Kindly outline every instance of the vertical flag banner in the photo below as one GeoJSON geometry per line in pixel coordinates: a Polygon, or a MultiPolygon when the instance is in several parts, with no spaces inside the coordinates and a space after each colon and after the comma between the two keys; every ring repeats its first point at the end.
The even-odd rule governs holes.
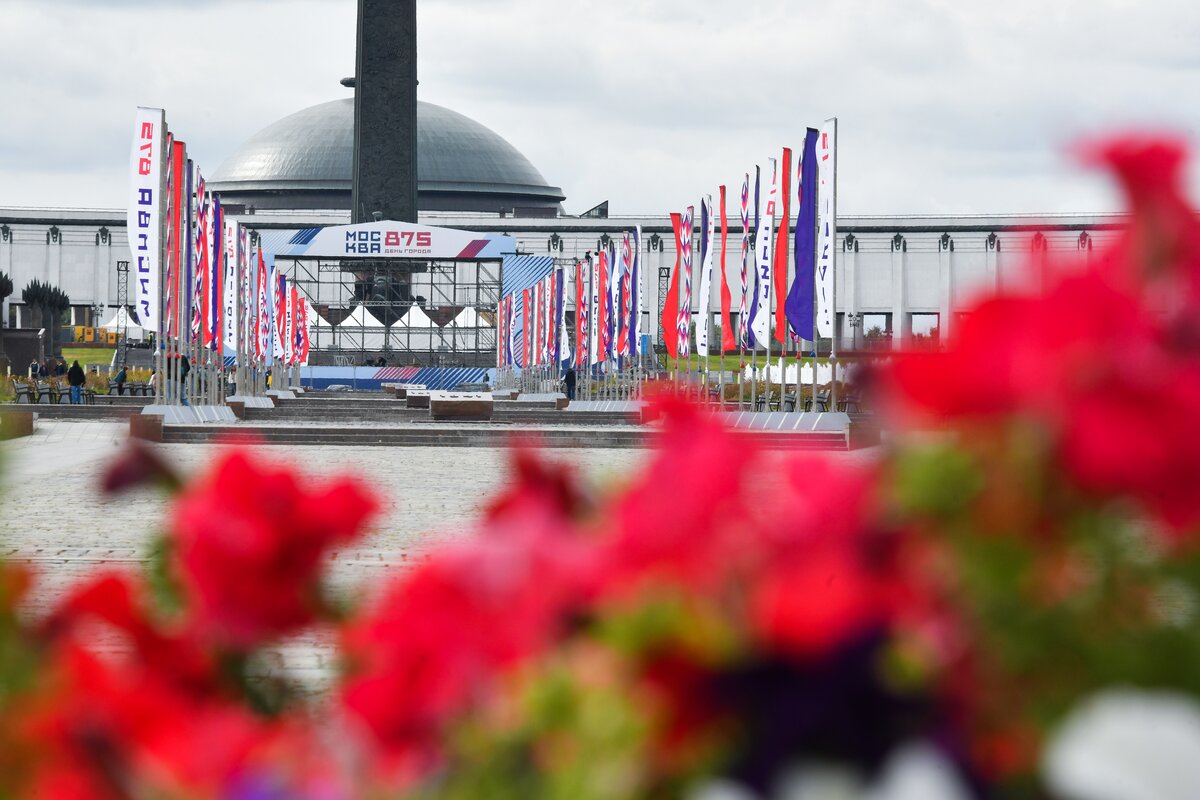
{"type": "Polygon", "coordinates": [[[671,272],[668,288],[664,302],[661,322],[663,334],[663,341],[668,355],[673,359],[677,359],[679,355],[679,274],[681,270],[681,259],[683,247],[681,229],[681,215],[673,212],[670,217],[675,239],[676,262],[671,272]]]}
{"type": "Polygon", "coordinates": [[[741,249],[741,266],[740,281],[741,293],[739,311],[739,335],[740,347],[744,348],[749,345],[749,335],[747,301],[748,292],[749,248],[750,239],[749,230],[749,176],[747,172],[744,181],[741,194],[740,217],[742,226],[741,249]]]}
{"type": "Polygon", "coordinates": [[[506,320],[507,337],[505,343],[507,350],[507,365],[512,366],[516,364],[516,349],[514,345],[515,327],[515,296],[511,294],[507,297],[506,320]]]}
{"type": "Polygon", "coordinates": [[[558,335],[557,298],[557,280],[558,272],[557,268],[552,268],[548,281],[547,304],[547,325],[545,341],[546,357],[546,362],[557,367],[556,350],[556,344],[558,335]]]}
{"type": "Polygon", "coordinates": [[[300,348],[299,363],[307,365],[310,348],[309,329],[309,307],[306,299],[302,295],[298,302],[299,314],[299,323],[298,327],[300,348]]]}
{"type": "Polygon", "coordinates": [[[295,362],[295,302],[296,298],[294,285],[289,285],[285,278],[281,283],[281,289],[284,299],[284,342],[285,364],[291,367],[295,362]]]}
{"type": "Polygon", "coordinates": [[[168,250],[165,279],[163,283],[165,296],[164,308],[165,318],[162,328],[166,336],[178,336],[178,307],[180,295],[181,276],[184,270],[183,257],[185,251],[184,227],[187,205],[190,199],[186,193],[186,148],[184,143],[169,137],[170,143],[168,150],[170,156],[168,202],[170,210],[168,216],[168,250]]]}
{"type": "Polygon", "coordinates": [[[209,281],[206,292],[207,326],[205,336],[205,343],[212,351],[220,351],[222,332],[222,283],[224,268],[224,233],[225,223],[224,214],[218,196],[214,196],[213,203],[212,234],[213,240],[210,252],[209,281]]]}
{"type": "Polygon", "coordinates": [[[701,258],[699,296],[699,311],[697,319],[696,332],[697,354],[706,357],[710,355],[709,336],[711,313],[711,306],[714,228],[715,222],[712,211],[712,198],[709,196],[701,200],[701,258]]]}
{"type": "Polygon", "coordinates": [[[257,298],[255,320],[256,355],[259,362],[265,364],[269,362],[271,347],[268,278],[261,247],[257,254],[257,287],[256,294],[257,298]]]}
{"type": "Polygon", "coordinates": [[[600,256],[588,258],[588,301],[589,337],[588,341],[589,363],[589,368],[599,363],[600,323],[600,307],[598,289],[598,279],[600,256]]]}
{"type": "Polygon", "coordinates": [[[533,316],[532,333],[531,365],[539,365],[541,361],[542,345],[541,334],[544,329],[544,286],[540,280],[534,287],[534,300],[535,304],[533,316]]]}
{"type": "Polygon", "coordinates": [[[302,299],[299,294],[297,285],[293,281],[290,291],[291,312],[290,317],[291,324],[292,364],[300,364],[303,359],[303,346],[304,342],[303,327],[303,314],[301,306],[302,299]]]}
{"type": "Polygon", "coordinates": [[[630,320],[630,338],[629,351],[632,356],[638,356],[641,351],[642,321],[642,309],[644,308],[643,279],[641,267],[641,226],[636,226],[632,235],[632,250],[631,277],[630,281],[632,286],[630,320]]]}
{"type": "Polygon", "coordinates": [[[273,268],[271,276],[272,316],[273,357],[277,360],[286,363],[286,312],[284,294],[286,286],[286,277],[278,273],[277,269],[273,268]]]}
{"type": "Polygon", "coordinates": [[[784,147],[781,168],[781,185],[780,222],[774,246],[774,293],[776,306],[775,317],[775,339],[785,346],[788,340],[788,327],[785,306],[785,300],[788,289],[788,257],[789,241],[792,149],[784,147]]]}
{"type": "Polygon", "coordinates": [[[607,288],[607,342],[608,346],[607,355],[610,360],[615,360],[617,349],[617,334],[618,326],[617,322],[620,311],[620,300],[619,296],[621,280],[619,260],[619,249],[616,242],[612,242],[606,252],[608,269],[607,288]]]}
{"type": "Polygon", "coordinates": [[[522,292],[523,303],[522,308],[522,352],[523,360],[521,365],[524,369],[532,366],[532,361],[533,317],[533,299],[529,288],[525,288],[522,292]]]}
{"type": "Polygon", "coordinates": [[[611,308],[608,287],[609,273],[607,249],[600,249],[596,285],[597,307],[596,326],[598,334],[598,351],[592,363],[604,363],[607,359],[611,346],[610,338],[611,334],[610,321],[611,308]]]}
{"type": "Polygon", "coordinates": [[[823,337],[834,338],[834,261],[835,257],[834,250],[837,229],[836,212],[836,157],[837,119],[833,118],[823,123],[820,133],[818,148],[818,203],[816,275],[816,299],[817,303],[816,320],[818,334],[823,337]]]}
{"type": "Polygon", "coordinates": [[[805,340],[814,341],[815,244],[817,201],[817,153],[818,131],[808,127],[800,160],[799,197],[799,207],[794,240],[795,275],[791,289],[787,295],[786,308],[787,318],[793,333],[805,340]]]}
{"type": "Polygon", "coordinates": [[[570,347],[567,332],[565,314],[565,285],[567,276],[565,267],[560,267],[558,271],[556,305],[556,314],[558,333],[555,346],[555,363],[556,369],[562,370],[564,360],[569,360],[570,347]]]}
{"type": "Polygon", "coordinates": [[[574,289],[575,293],[576,332],[574,365],[578,368],[586,367],[586,348],[585,343],[587,335],[587,314],[586,289],[584,281],[583,262],[579,260],[576,264],[574,289]]]}
{"type": "Polygon", "coordinates": [[[253,263],[250,232],[249,228],[243,226],[239,264],[239,283],[240,289],[238,342],[247,364],[253,351],[254,329],[252,323],[253,317],[253,294],[254,284],[252,277],[251,264],[253,263]]]}
{"type": "Polygon", "coordinates": [[[192,252],[193,261],[191,294],[192,292],[191,331],[195,341],[204,343],[204,322],[207,316],[204,312],[205,295],[204,293],[208,278],[209,248],[211,240],[208,235],[211,211],[206,185],[198,165],[195,170],[196,203],[197,201],[194,236],[195,242],[192,252]]]}
{"type": "Polygon", "coordinates": [[[755,247],[757,270],[756,275],[757,279],[756,308],[751,324],[752,337],[756,346],[769,342],[771,310],[770,305],[772,282],[772,246],[777,186],[777,164],[775,159],[770,159],[771,178],[761,219],[757,230],[755,247]]]}
{"type": "Polygon", "coordinates": [[[727,265],[728,224],[726,207],[727,197],[726,186],[722,185],[719,189],[719,201],[721,232],[720,289],[722,342],[720,352],[725,353],[737,349],[737,344],[732,327],[731,314],[731,307],[732,295],[728,284],[727,265]]]}
{"type": "Polygon", "coordinates": [[[683,247],[682,260],[683,282],[683,293],[680,303],[678,323],[680,340],[679,345],[680,357],[687,359],[690,355],[690,332],[692,313],[692,271],[694,206],[689,206],[681,219],[680,233],[683,247]]]}
{"type": "Polygon", "coordinates": [[[140,324],[148,331],[160,332],[160,275],[161,271],[162,183],[164,165],[165,113],[162,109],[138,107],[136,114],[131,159],[131,177],[129,203],[127,213],[127,227],[135,279],[133,296],[140,324]]]}
{"type": "Polygon", "coordinates": [[[632,252],[630,233],[624,233],[621,241],[620,270],[621,279],[620,290],[621,305],[618,317],[618,330],[617,351],[618,357],[625,357],[631,355],[630,343],[629,329],[632,323],[631,314],[632,304],[631,300],[632,280],[631,272],[632,252]]]}
{"type": "Polygon", "coordinates": [[[223,287],[223,304],[222,309],[223,323],[222,347],[227,351],[235,351],[237,346],[237,307],[239,286],[237,273],[240,256],[240,227],[236,221],[227,218],[225,222],[225,237],[224,272],[222,277],[223,287]]]}

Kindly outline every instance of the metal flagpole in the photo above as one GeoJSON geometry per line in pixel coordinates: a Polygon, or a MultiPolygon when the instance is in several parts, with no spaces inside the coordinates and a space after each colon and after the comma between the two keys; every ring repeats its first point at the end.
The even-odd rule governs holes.
{"type": "Polygon", "coordinates": [[[833,334],[831,341],[831,382],[830,411],[836,411],[838,402],[837,383],[837,298],[836,290],[837,243],[837,190],[837,117],[827,121],[832,123],[832,140],[831,149],[832,153],[831,200],[831,215],[833,227],[830,238],[830,269],[833,270],[834,279],[830,281],[831,289],[831,307],[833,334]]]}

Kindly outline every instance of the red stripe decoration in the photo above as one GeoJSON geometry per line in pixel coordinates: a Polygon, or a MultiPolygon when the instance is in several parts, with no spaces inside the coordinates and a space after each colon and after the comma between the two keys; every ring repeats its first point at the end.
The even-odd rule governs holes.
{"type": "Polygon", "coordinates": [[[674,359],[678,359],[679,329],[679,284],[680,262],[682,249],[681,238],[681,215],[673,212],[670,216],[676,243],[676,262],[672,270],[666,298],[663,307],[662,322],[663,340],[668,355],[674,359]]]}
{"type": "Polygon", "coordinates": [[[458,258],[473,258],[479,254],[488,244],[488,240],[483,239],[471,242],[458,256],[458,258]]]}

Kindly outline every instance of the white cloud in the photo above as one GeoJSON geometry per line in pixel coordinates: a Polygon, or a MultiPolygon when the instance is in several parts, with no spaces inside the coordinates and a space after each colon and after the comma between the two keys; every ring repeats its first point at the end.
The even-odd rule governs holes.
{"type": "MultiPolygon", "coordinates": [[[[662,213],[693,202],[722,182],[736,187],[744,170],[802,139],[803,128],[835,113],[841,121],[840,206],[845,213],[1084,211],[1112,209],[1114,200],[1101,181],[1073,172],[1060,153],[1075,137],[1120,126],[1165,127],[1194,137],[1200,124],[1200,58],[1195,49],[1200,20],[1184,2],[1133,3],[1122,0],[1013,0],[1000,4],[936,0],[814,2],[775,0],[618,0],[563,3],[555,0],[426,0],[420,4],[420,97],[472,116],[509,139],[568,195],[568,210],[581,211],[606,198],[617,212],[662,213]]],[[[208,2],[6,0],[0,42],[0,205],[118,206],[122,201],[131,112],[137,103],[167,107],[169,121],[210,173],[237,145],[261,127],[300,108],[347,94],[336,82],[354,70],[354,0],[212,0],[208,2]]]]}

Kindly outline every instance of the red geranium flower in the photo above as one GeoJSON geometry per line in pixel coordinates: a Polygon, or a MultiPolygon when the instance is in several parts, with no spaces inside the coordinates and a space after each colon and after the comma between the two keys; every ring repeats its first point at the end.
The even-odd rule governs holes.
{"type": "Polygon", "coordinates": [[[291,469],[267,466],[240,450],[226,454],[207,477],[190,485],[177,502],[172,527],[175,560],[198,624],[213,636],[232,645],[246,647],[272,637],[287,634],[313,622],[324,609],[318,582],[324,558],[329,548],[358,539],[379,504],[358,480],[343,478],[307,486],[291,469]]]}

